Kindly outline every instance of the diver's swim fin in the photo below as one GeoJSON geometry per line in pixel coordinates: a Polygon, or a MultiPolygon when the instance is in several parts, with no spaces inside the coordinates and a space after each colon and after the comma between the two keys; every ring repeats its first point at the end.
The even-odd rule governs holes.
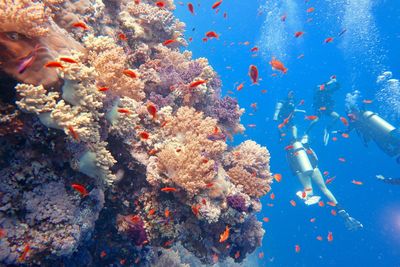
{"type": "Polygon", "coordinates": [[[301,191],[299,191],[295,194],[307,205],[313,205],[319,202],[319,201],[321,197],[319,196],[309,196],[303,197],[303,192],[301,191]]]}
{"type": "Polygon", "coordinates": [[[348,213],[344,210],[343,209],[338,211],[338,214],[344,219],[346,228],[351,231],[353,231],[358,230],[363,228],[363,225],[357,220],[352,217],[350,217],[348,213]]]}

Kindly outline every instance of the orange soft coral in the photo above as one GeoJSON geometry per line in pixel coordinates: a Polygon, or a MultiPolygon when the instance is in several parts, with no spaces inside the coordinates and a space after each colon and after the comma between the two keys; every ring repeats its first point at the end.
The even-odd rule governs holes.
{"type": "MultiPolygon", "coordinates": [[[[171,121],[164,126],[164,133],[167,137],[161,150],[157,155],[158,158],[157,171],[163,181],[160,182],[172,186],[176,186],[184,190],[188,195],[193,196],[201,190],[207,188],[207,184],[212,182],[216,176],[219,169],[215,168],[216,162],[222,158],[222,154],[226,149],[226,145],[224,140],[217,140],[213,141],[209,138],[213,133],[217,124],[216,120],[208,117],[204,118],[203,113],[197,112],[192,108],[186,107],[181,107],[171,121]]],[[[155,182],[152,175],[150,182],[155,182]]]]}

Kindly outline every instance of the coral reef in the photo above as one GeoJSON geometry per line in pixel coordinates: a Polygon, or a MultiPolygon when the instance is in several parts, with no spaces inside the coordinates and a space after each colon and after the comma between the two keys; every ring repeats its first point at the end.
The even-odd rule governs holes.
{"type": "Polygon", "coordinates": [[[158,7],[154,1],[100,0],[68,0],[16,1],[2,0],[0,4],[0,68],[4,72],[0,90],[10,95],[1,97],[0,122],[0,231],[0,264],[85,266],[156,265],[188,266],[221,262],[221,266],[235,266],[236,262],[241,262],[260,245],[264,231],[254,214],[261,210],[260,198],[270,190],[271,179],[268,150],[252,141],[246,141],[236,147],[228,147],[227,139],[245,130],[239,119],[244,111],[232,97],[220,97],[221,80],[205,58],[193,59],[191,52],[179,50],[186,45],[183,32],[185,25],[173,16],[174,1],[164,1],[164,7],[158,7]],[[220,234],[230,228],[226,241],[220,241],[220,234]]]}

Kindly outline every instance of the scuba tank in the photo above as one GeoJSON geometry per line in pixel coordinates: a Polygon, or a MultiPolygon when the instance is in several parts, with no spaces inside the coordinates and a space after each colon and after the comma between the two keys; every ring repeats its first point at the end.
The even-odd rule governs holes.
{"type": "Polygon", "coordinates": [[[293,143],[292,161],[295,166],[297,166],[297,170],[301,172],[302,174],[307,175],[311,175],[314,169],[307,154],[306,150],[303,145],[300,141],[297,141],[293,143]]]}
{"type": "Polygon", "coordinates": [[[395,127],[386,121],[376,114],[371,111],[366,111],[362,114],[363,118],[370,128],[375,130],[378,134],[384,135],[389,134],[394,130],[396,129],[395,127]]]}

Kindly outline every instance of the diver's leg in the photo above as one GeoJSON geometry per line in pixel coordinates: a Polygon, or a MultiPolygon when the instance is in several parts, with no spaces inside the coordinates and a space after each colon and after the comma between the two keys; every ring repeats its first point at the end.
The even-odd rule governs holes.
{"type": "Polygon", "coordinates": [[[311,122],[308,127],[305,133],[307,135],[309,135],[309,133],[313,127],[314,127],[317,122],[318,124],[319,118],[314,119],[316,120],[311,121],[311,122]]]}
{"type": "Polygon", "coordinates": [[[330,131],[331,131],[334,126],[340,117],[338,113],[334,111],[333,110],[330,114],[331,120],[330,124],[327,126],[327,130],[330,131]]]}
{"type": "Polygon", "coordinates": [[[337,200],[336,199],[332,193],[327,187],[324,181],[323,177],[319,168],[315,168],[313,173],[312,176],[313,181],[316,183],[319,188],[323,193],[329,200],[330,201],[336,204],[337,204],[337,200]]]}

